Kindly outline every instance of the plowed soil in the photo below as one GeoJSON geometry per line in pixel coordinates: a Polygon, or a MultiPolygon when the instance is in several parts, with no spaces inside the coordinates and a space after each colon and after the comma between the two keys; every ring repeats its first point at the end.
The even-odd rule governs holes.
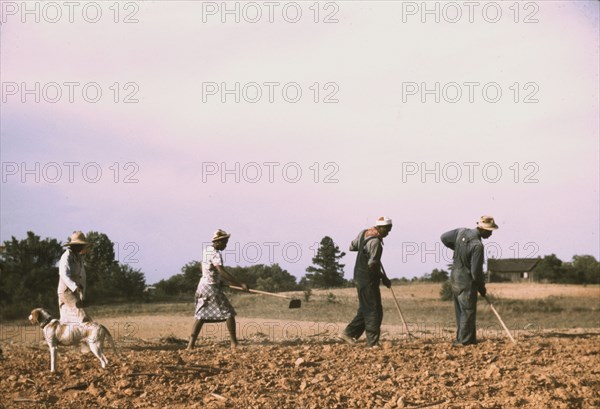
{"type": "Polygon", "coordinates": [[[118,343],[119,356],[108,350],[109,368],[102,370],[98,360],[90,353],[84,354],[72,347],[60,347],[57,374],[49,373],[49,349],[41,342],[6,342],[2,344],[0,391],[0,407],[13,408],[57,407],[62,408],[108,407],[113,408],[459,408],[587,408],[600,407],[600,333],[596,330],[541,332],[521,335],[516,345],[499,337],[482,339],[478,345],[458,348],[452,347],[448,339],[406,338],[386,336],[380,349],[366,349],[363,343],[348,345],[338,340],[333,334],[284,340],[261,339],[260,334],[242,339],[240,347],[232,353],[226,340],[204,338],[198,341],[197,350],[185,351],[185,339],[174,337],[150,340],[132,338],[118,343]]]}

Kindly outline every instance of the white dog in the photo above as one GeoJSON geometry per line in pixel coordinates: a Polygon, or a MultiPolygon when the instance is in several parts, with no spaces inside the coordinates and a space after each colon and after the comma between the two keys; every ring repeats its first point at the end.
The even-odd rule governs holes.
{"type": "Polygon", "coordinates": [[[108,360],[103,352],[103,344],[105,337],[108,337],[114,352],[117,353],[114,341],[109,331],[101,324],[94,322],[72,323],[64,324],[60,323],[58,319],[53,319],[48,312],[40,308],[36,308],[31,313],[28,320],[33,324],[39,324],[43,331],[44,337],[50,349],[50,366],[51,372],[56,372],[56,363],[57,349],[58,345],[78,345],[81,343],[86,344],[89,348],[100,361],[103,369],[108,365],[108,360]]]}

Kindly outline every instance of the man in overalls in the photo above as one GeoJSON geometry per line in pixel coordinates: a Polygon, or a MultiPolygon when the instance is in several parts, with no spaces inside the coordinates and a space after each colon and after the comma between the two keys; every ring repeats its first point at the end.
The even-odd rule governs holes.
{"type": "Polygon", "coordinates": [[[450,281],[453,295],[457,327],[456,338],[453,342],[453,346],[476,344],[476,316],[478,292],[485,298],[486,292],[485,281],[483,272],[484,252],[484,247],[480,239],[488,239],[498,227],[492,216],[482,216],[478,222],[475,229],[460,228],[446,232],[441,236],[441,240],[444,245],[454,251],[452,272],[451,270],[450,281]]]}
{"type": "Polygon", "coordinates": [[[391,280],[382,272],[381,261],[383,242],[383,238],[387,236],[392,229],[392,220],[386,217],[381,217],[376,220],[376,225],[360,232],[352,242],[349,250],[358,252],[355,265],[353,278],[357,287],[359,302],[359,307],[356,315],[340,335],[341,339],[350,344],[356,343],[359,337],[366,331],[366,347],[377,347],[380,335],[380,329],[383,317],[383,311],[379,286],[381,281],[387,288],[391,287],[391,280]]]}

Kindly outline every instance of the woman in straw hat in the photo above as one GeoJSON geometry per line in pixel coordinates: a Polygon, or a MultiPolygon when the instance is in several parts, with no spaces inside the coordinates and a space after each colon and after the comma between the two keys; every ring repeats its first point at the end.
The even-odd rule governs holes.
{"type": "Polygon", "coordinates": [[[57,290],[60,315],[60,321],[64,323],[79,323],[91,320],[82,307],[82,304],[85,297],[86,283],[86,275],[83,257],[90,243],[86,241],[85,235],[80,231],[75,231],[70,237],[68,242],[64,245],[66,249],[59,262],[59,281],[57,290]]]}
{"type": "Polygon", "coordinates": [[[452,344],[458,346],[476,344],[476,316],[478,292],[485,298],[487,292],[483,273],[484,247],[481,240],[489,238],[498,227],[492,216],[481,216],[475,229],[460,228],[446,232],[441,236],[441,240],[444,245],[454,251],[450,281],[453,295],[457,328],[456,337],[452,344]]]}
{"type": "Polygon", "coordinates": [[[195,319],[187,349],[191,350],[194,348],[196,340],[204,323],[209,322],[219,322],[226,321],[227,328],[231,339],[231,348],[235,349],[238,343],[236,335],[236,325],[235,318],[236,312],[225,295],[222,290],[222,279],[233,285],[239,286],[248,292],[248,286],[241,283],[234,277],[224,269],[221,251],[226,248],[230,235],[224,231],[219,229],[214,234],[212,240],[212,246],[208,246],[203,250],[202,267],[202,275],[196,291],[196,300],[195,319]]]}

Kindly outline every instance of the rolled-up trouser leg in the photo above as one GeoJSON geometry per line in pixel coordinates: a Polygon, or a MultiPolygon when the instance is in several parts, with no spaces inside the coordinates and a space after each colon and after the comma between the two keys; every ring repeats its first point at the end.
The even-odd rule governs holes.
{"type": "Polygon", "coordinates": [[[474,289],[465,289],[457,295],[454,298],[457,320],[457,342],[463,344],[472,344],[476,343],[476,319],[477,297],[477,291],[474,289]]]}

